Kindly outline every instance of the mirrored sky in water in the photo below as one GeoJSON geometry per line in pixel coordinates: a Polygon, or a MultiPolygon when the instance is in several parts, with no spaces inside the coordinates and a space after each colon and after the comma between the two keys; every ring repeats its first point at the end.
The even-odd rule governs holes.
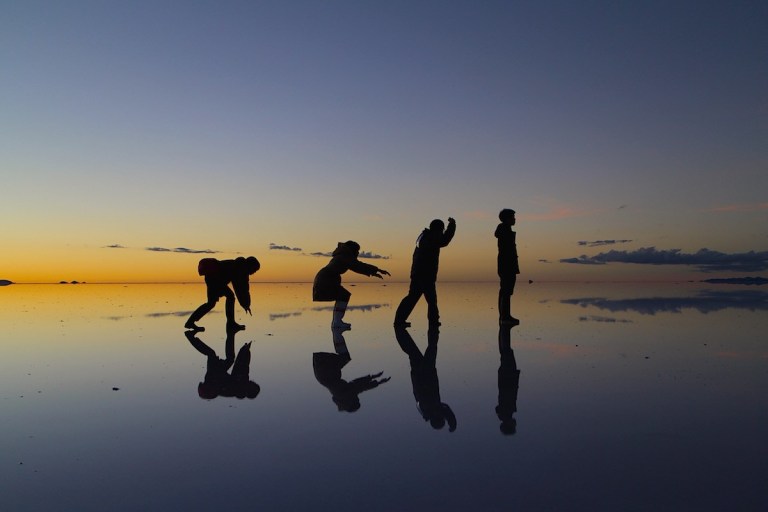
{"type": "Polygon", "coordinates": [[[496,321],[494,284],[440,284],[438,288],[443,324],[438,332],[427,330],[426,305],[419,302],[406,335],[391,328],[394,312],[408,285],[354,285],[347,319],[353,329],[333,336],[329,303],[312,303],[309,284],[252,285],[254,317],[237,316],[248,328],[227,341],[222,303],[200,322],[207,330],[187,338],[182,327],[187,316],[206,297],[204,285],[14,285],[0,289],[0,320],[5,328],[0,343],[0,473],[2,510],[203,510],[233,506],[272,510],[500,510],[764,510],[768,500],[768,443],[768,344],[768,290],[724,285],[518,285],[512,311],[522,322],[507,332],[496,321]],[[251,380],[261,390],[255,398],[236,398],[245,395],[251,380]],[[239,350],[250,341],[250,365],[239,350]],[[227,363],[228,352],[239,361],[227,363]]]}

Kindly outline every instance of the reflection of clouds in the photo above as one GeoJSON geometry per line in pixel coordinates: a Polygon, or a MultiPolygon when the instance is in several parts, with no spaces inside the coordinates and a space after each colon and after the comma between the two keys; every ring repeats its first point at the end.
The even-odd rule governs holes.
{"type": "Polygon", "coordinates": [[[566,263],[588,265],[602,265],[613,262],[653,265],[678,265],[693,266],[704,272],[725,271],[754,272],[768,270],[768,251],[759,252],[751,251],[744,253],[724,253],[707,249],[701,249],[695,253],[683,253],[680,249],[658,250],[653,246],[632,251],[619,251],[613,250],[592,256],[582,255],[578,257],[561,259],[560,263],[566,263]]]}
{"type": "Polygon", "coordinates": [[[154,318],[158,318],[170,316],[183,317],[188,317],[194,311],[178,311],[174,312],[163,312],[149,313],[144,316],[154,318]]]}
{"type": "Polygon", "coordinates": [[[579,322],[589,322],[612,323],[633,323],[631,320],[614,318],[612,317],[607,317],[595,315],[588,316],[583,316],[579,317],[579,322]]]}
{"type": "Polygon", "coordinates": [[[272,321],[285,318],[301,316],[302,312],[298,311],[298,312],[283,313],[279,313],[269,314],[269,320],[272,321]]]}
{"type": "Polygon", "coordinates": [[[684,309],[694,309],[704,314],[729,308],[738,309],[746,309],[751,311],[768,310],[768,293],[758,290],[742,290],[738,291],[704,291],[693,297],[658,297],[626,299],[588,298],[564,299],[560,303],[581,306],[582,308],[593,307],[613,312],[634,311],[644,314],[651,315],[662,312],[680,313],[684,309]]]}
{"type": "MultiPolygon", "coordinates": [[[[382,304],[376,304],[356,305],[348,306],[347,309],[348,311],[352,310],[356,310],[369,312],[383,307],[390,307],[390,303],[386,303],[382,304]]],[[[318,307],[313,307],[312,310],[315,311],[332,311],[334,308],[334,306],[320,306],[318,307]]]]}

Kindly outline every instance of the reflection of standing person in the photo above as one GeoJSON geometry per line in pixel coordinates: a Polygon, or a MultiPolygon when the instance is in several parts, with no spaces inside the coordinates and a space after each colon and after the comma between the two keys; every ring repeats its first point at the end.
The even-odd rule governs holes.
{"type": "Polygon", "coordinates": [[[251,357],[250,348],[252,342],[245,343],[235,357],[234,344],[236,329],[229,329],[225,344],[225,359],[219,358],[214,350],[198,338],[195,331],[186,331],[185,335],[192,346],[207,358],[206,371],[204,381],[198,384],[198,393],[201,398],[209,400],[221,396],[253,399],[260,393],[260,386],[249,379],[249,368],[251,357]]]}
{"type": "Polygon", "coordinates": [[[316,379],[331,392],[333,401],[336,405],[339,411],[354,412],[361,407],[359,395],[363,392],[377,387],[389,381],[389,377],[381,378],[382,372],[357,378],[351,381],[347,381],[342,378],[342,369],[351,359],[341,329],[332,329],[333,340],[335,353],[319,352],[313,353],[313,368],[316,379]]]}
{"type": "Polygon", "coordinates": [[[423,294],[428,306],[428,320],[430,326],[439,326],[439,311],[437,303],[436,282],[438,272],[440,249],[448,245],[455,234],[456,224],[454,218],[449,218],[447,230],[442,220],[436,219],[431,222],[429,228],[423,230],[419,237],[414,251],[410,277],[410,285],[408,295],[403,298],[396,311],[394,323],[396,327],[409,327],[408,317],[423,294]]]}
{"type": "Polygon", "coordinates": [[[436,366],[436,362],[439,333],[437,326],[433,326],[428,331],[428,345],[426,350],[422,353],[406,329],[402,327],[395,327],[395,336],[402,350],[408,355],[411,368],[411,376],[413,392],[419,412],[424,420],[429,422],[434,429],[442,429],[447,422],[450,432],[456,431],[457,423],[456,418],[450,407],[441,401],[438,376],[436,366]]]}
{"type": "Polygon", "coordinates": [[[252,256],[247,258],[239,257],[234,260],[219,260],[212,258],[206,258],[199,261],[198,268],[199,275],[204,276],[207,289],[207,302],[198,307],[191,315],[185,324],[185,328],[203,332],[205,329],[195,325],[203,316],[212,310],[220,297],[225,297],[225,310],[227,321],[227,330],[238,329],[243,329],[246,327],[235,322],[234,311],[235,296],[246,313],[251,314],[250,306],[251,302],[249,290],[249,277],[261,268],[258,259],[252,256]],[[230,282],[234,289],[234,293],[229,287],[230,282]]]}
{"type": "Polygon", "coordinates": [[[364,275],[375,277],[382,279],[382,275],[390,275],[387,271],[358,260],[360,245],[354,241],[338,242],[337,248],[333,251],[331,261],[317,273],[313,285],[313,301],[335,301],[332,324],[332,328],[350,328],[351,324],[347,323],[342,320],[352,293],[341,286],[341,275],[348,270],[364,275]]]}
{"type": "Polygon", "coordinates": [[[500,223],[497,227],[495,233],[498,244],[498,252],[497,267],[500,280],[500,286],[498,299],[499,321],[504,324],[514,324],[519,323],[511,314],[511,297],[514,292],[517,276],[520,272],[516,244],[516,233],[510,228],[515,225],[515,211],[510,209],[503,209],[499,214],[500,223]]]}
{"type": "Polygon", "coordinates": [[[517,399],[519,383],[520,370],[518,369],[513,349],[511,347],[511,330],[513,326],[504,324],[499,327],[499,341],[500,365],[498,371],[498,404],[495,409],[497,416],[501,422],[500,429],[504,435],[511,435],[516,433],[516,420],[513,416],[517,410],[517,399]]]}

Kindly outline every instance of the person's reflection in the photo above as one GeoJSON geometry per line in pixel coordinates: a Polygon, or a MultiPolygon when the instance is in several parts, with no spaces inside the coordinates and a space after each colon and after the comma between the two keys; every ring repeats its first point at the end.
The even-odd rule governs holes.
{"type": "Polygon", "coordinates": [[[363,376],[350,381],[342,379],[342,368],[351,360],[343,334],[344,329],[335,329],[331,328],[335,353],[321,352],[315,352],[312,359],[314,374],[319,383],[328,389],[332,395],[332,399],[339,411],[356,412],[361,406],[359,395],[363,392],[373,389],[389,381],[390,377],[380,378],[383,372],[363,376]]]}
{"type": "Polygon", "coordinates": [[[514,415],[517,410],[517,400],[520,371],[517,366],[514,352],[511,346],[511,330],[515,325],[504,324],[499,327],[499,333],[498,337],[500,358],[500,365],[498,371],[498,404],[495,409],[498,418],[501,422],[500,431],[505,435],[512,435],[516,433],[516,419],[514,415]]]}
{"type": "Polygon", "coordinates": [[[260,393],[260,386],[249,379],[249,368],[251,357],[250,348],[252,342],[245,343],[235,356],[235,335],[238,329],[228,329],[225,344],[225,359],[219,358],[214,350],[197,337],[197,331],[186,331],[185,335],[192,346],[207,358],[206,373],[203,382],[198,383],[198,393],[200,398],[208,400],[221,396],[253,399],[260,393]]]}
{"type": "Polygon", "coordinates": [[[414,397],[417,403],[418,409],[424,420],[429,422],[434,429],[442,429],[447,422],[450,432],[456,431],[457,423],[456,417],[450,407],[441,401],[436,365],[437,349],[439,337],[439,329],[436,325],[428,329],[428,346],[424,353],[420,351],[413,339],[406,329],[402,327],[395,327],[395,336],[402,350],[408,355],[411,368],[411,377],[414,397]]]}

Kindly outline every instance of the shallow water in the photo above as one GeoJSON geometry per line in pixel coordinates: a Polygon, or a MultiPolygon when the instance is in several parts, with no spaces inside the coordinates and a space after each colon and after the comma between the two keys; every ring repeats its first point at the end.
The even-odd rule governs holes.
{"type": "MultiPolygon", "coordinates": [[[[207,330],[188,340],[182,327],[187,315],[205,299],[203,285],[14,285],[0,288],[0,483],[0,510],[208,510],[232,506],[268,510],[530,510],[764,510],[768,507],[768,341],[768,290],[727,285],[519,284],[512,306],[521,323],[508,331],[510,351],[504,350],[505,330],[498,330],[495,284],[438,284],[443,326],[428,334],[424,302],[413,311],[410,338],[392,329],[393,312],[408,286],[376,283],[350,286],[353,296],[346,317],[353,329],[333,338],[328,304],[310,302],[310,284],[253,284],[253,317],[237,316],[248,328],[234,336],[234,351],[252,341],[248,379],[260,385],[255,399],[227,396],[205,399],[206,356],[195,348],[206,347],[225,358],[225,322],[222,303],[200,322],[207,330]],[[369,374],[392,378],[369,390],[369,374]],[[496,410],[501,398],[504,431],[496,410]]],[[[229,382],[222,394],[238,394],[240,388],[229,382]]]]}

